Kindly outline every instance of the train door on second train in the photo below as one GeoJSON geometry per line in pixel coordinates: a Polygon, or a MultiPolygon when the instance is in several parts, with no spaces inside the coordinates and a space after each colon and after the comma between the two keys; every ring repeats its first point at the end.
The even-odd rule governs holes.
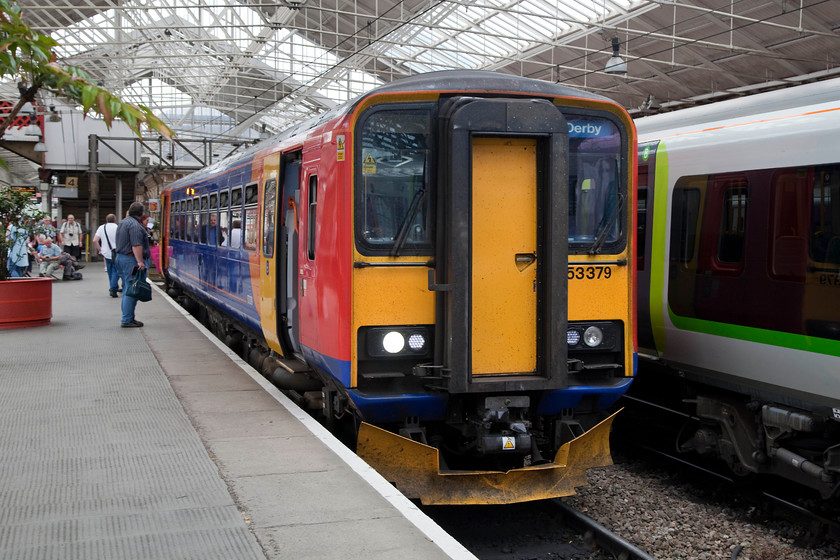
{"type": "MultiPolygon", "coordinates": [[[[656,161],[657,142],[639,146],[638,172],[637,233],[637,277],[638,283],[637,302],[638,340],[639,348],[653,351],[656,347],[653,331],[652,320],[652,313],[662,316],[661,305],[655,312],[651,307],[651,301],[662,302],[662,279],[665,273],[662,269],[665,261],[664,254],[653,254],[655,246],[661,252],[663,246],[662,239],[653,240],[653,236],[659,231],[654,225],[654,221],[658,216],[654,215],[656,189],[655,182],[657,177],[656,161]],[[651,282],[654,277],[657,282],[651,282]]],[[[664,223],[664,215],[659,219],[664,223]]],[[[663,179],[667,181],[667,174],[663,179]]]]}
{"type": "Polygon", "coordinates": [[[568,257],[568,126],[560,111],[552,103],[503,99],[456,98],[444,102],[441,111],[443,125],[441,153],[446,154],[438,197],[438,241],[435,277],[430,278],[430,286],[441,294],[437,340],[444,364],[453,374],[448,386],[452,392],[471,392],[485,383],[495,383],[515,376],[520,386],[561,387],[566,381],[566,330],[567,320],[566,273],[568,257]]]}

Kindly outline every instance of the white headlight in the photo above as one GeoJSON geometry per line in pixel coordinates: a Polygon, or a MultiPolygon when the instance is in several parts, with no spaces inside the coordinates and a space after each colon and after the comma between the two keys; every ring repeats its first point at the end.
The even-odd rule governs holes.
{"type": "Polygon", "coordinates": [[[403,335],[396,331],[391,331],[384,336],[382,340],[383,349],[389,353],[393,354],[401,352],[405,346],[405,339],[403,335]]]}
{"type": "Polygon", "coordinates": [[[567,346],[575,346],[580,343],[581,336],[580,332],[575,329],[569,329],[567,332],[567,346]]]}
{"type": "Polygon", "coordinates": [[[408,344],[411,350],[418,351],[424,348],[426,343],[425,338],[422,334],[416,333],[410,335],[408,340],[408,344]]]}
{"type": "Polygon", "coordinates": [[[601,329],[595,326],[589,326],[585,331],[583,337],[584,342],[587,346],[592,347],[597,347],[602,343],[603,339],[603,333],[601,329]]]}

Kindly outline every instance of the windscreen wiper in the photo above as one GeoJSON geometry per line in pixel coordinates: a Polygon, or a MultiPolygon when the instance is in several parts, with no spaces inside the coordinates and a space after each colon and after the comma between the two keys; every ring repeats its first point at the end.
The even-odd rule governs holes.
{"type": "Polygon", "coordinates": [[[415,218],[420,207],[421,202],[425,196],[426,190],[421,188],[415,194],[405,218],[395,239],[394,245],[390,253],[390,256],[394,257],[398,256],[400,251],[405,243],[411,226],[415,218]]]}
{"type": "Polygon", "coordinates": [[[592,246],[588,249],[587,253],[590,255],[595,255],[599,253],[610,231],[614,226],[616,221],[621,214],[626,198],[625,194],[619,193],[618,196],[618,203],[614,208],[612,212],[600,230],[596,239],[592,246]]]}

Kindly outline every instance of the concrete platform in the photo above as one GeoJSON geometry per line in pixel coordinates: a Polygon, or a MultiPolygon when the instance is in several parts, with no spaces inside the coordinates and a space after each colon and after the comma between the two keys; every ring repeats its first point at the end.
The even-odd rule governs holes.
{"type": "Polygon", "coordinates": [[[48,326],[0,332],[0,559],[315,559],[423,560],[475,558],[377,474],[216,339],[157,288],[152,302],[138,304],[137,319],[147,323],[144,328],[120,329],[119,299],[109,298],[103,263],[90,263],[83,271],[84,281],[53,283],[53,320],[48,326]]]}

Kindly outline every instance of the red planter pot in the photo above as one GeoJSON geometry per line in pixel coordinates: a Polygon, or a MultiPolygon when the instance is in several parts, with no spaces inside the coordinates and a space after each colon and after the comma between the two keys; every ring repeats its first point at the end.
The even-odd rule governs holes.
{"type": "Polygon", "coordinates": [[[52,278],[15,278],[0,282],[0,330],[18,328],[41,326],[49,324],[52,316],[52,278]]]}

